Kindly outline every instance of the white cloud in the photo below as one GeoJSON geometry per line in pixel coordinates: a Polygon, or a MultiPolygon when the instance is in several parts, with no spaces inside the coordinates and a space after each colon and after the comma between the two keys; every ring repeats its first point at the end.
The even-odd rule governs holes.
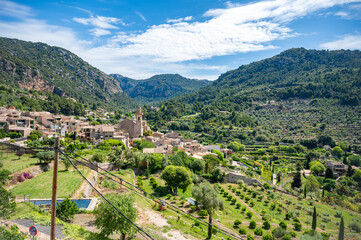
{"type": "Polygon", "coordinates": [[[167,23],[177,23],[185,21],[185,22],[193,20],[193,17],[191,16],[187,16],[187,17],[175,19],[169,19],[168,18],[167,23]]]}
{"type": "Polygon", "coordinates": [[[354,50],[356,49],[361,50],[361,35],[346,35],[348,36],[343,36],[341,39],[325,43],[321,44],[321,47],[325,49],[335,50],[338,49],[347,49],[354,50]]]}
{"type": "Polygon", "coordinates": [[[11,17],[22,18],[33,16],[33,14],[30,7],[28,7],[24,5],[17,4],[17,3],[5,0],[0,0],[0,15],[11,16],[11,17]]]}
{"type": "Polygon", "coordinates": [[[360,0],[277,0],[273,1],[263,1],[242,5],[236,4],[228,4],[226,9],[212,9],[203,14],[210,19],[200,22],[194,22],[190,23],[182,19],[167,20],[168,24],[154,25],[141,34],[122,35],[123,42],[119,45],[118,50],[120,56],[124,57],[145,55],[154,57],[155,61],[168,62],[178,62],[190,60],[197,60],[210,58],[214,56],[219,56],[252,51],[256,51],[275,48],[271,41],[292,37],[296,35],[288,26],[289,21],[301,18],[311,13],[340,4],[358,1],[360,0]]]}
{"type": "MultiPolygon", "coordinates": [[[[126,25],[118,18],[89,15],[89,18],[74,18],[73,20],[84,25],[90,26],[90,33],[96,37],[110,35],[105,44],[99,44],[103,40],[94,39],[90,42],[79,39],[78,35],[72,29],[49,24],[45,21],[38,20],[31,14],[35,11],[28,7],[7,1],[0,1],[0,3],[6,2],[6,7],[0,5],[0,15],[14,15],[18,12],[23,12],[25,17],[13,22],[2,20],[0,24],[0,36],[15,38],[37,42],[43,42],[68,49],[93,65],[108,73],[118,73],[135,78],[145,78],[158,73],[177,73],[190,77],[215,79],[220,73],[230,69],[223,65],[219,66],[204,64],[198,61],[189,62],[189,60],[198,60],[244,52],[255,51],[276,48],[274,41],[291,37],[298,35],[290,27],[289,22],[304,17],[317,11],[337,5],[361,0],[287,0],[261,1],[244,5],[228,3],[224,9],[212,9],[203,14],[205,19],[196,21],[191,16],[170,20],[160,25],[154,25],[142,32],[119,32],[115,35],[111,35],[111,30],[118,29],[118,24],[126,25]]],[[[360,36],[345,36],[344,38],[333,42],[322,44],[323,48],[345,48],[360,49],[360,36]]]]}
{"type": "Polygon", "coordinates": [[[109,35],[111,34],[111,32],[107,30],[100,28],[96,28],[89,30],[93,36],[100,37],[100,36],[109,35]]]}
{"type": "Polygon", "coordinates": [[[114,25],[117,24],[126,25],[121,19],[112,17],[96,16],[91,16],[88,18],[78,18],[74,17],[73,20],[84,25],[89,25],[94,26],[98,28],[107,29],[118,29],[118,27],[114,25]]]}
{"type": "Polygon", "coordinates": [[[142,13],[141,13],[137,11],[135,12],[143,21],[147,22],[147,20],[142,13]]]}

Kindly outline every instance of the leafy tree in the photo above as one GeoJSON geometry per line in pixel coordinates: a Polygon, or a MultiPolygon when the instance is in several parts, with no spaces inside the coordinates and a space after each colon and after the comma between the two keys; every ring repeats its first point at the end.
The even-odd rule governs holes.
{"type": "Polygon", "coordinates": [[[42,132],[38,130],[34,130],[30,133],[29,138],[32,140],[36,140],[42,137],[42,132]]]}
{"type": "Polygon", "coordinates": [[[280,227],[286,230],[287,228],[287,224],[285,222],[281,221],[279,224],[280,227]]]}
{"type": "Polygon", "coordinates": [[[104,154],[100,153],[97,153],[93,154],[93,155],[90,160],[93,162],[101,162],[99,163],[105,162],[106,158],[104,154]]]}
{"type": "Polygon", "coordinates": [[[334,140],[333,141],[332,137],[328,136],[319,136],[318,139],[318,144],[322,146],[327,145],[328,145],[333,148],[334,146],[335,148],[336,144],[334,140]]]}
{"type": "Polygon", "coordinates": [[[251,220],[253,221],[250,221],[249,226],[250,229],[255,229],[256,228],[256,224],[255,220],[251,220]]]}
{"type": "Polygon", "coordinates": [[[232,143],[231,141],[228,145],[228,148],[232,149],[234,152],[243,151],[245,150],[245,146],[240,143],[241,142],[234,141],[232,143]]]}
{"type": "Polygon", "coordinates": [[[171,165],[166,167],[163,171],[161,175],[161,178],[165,181],[167,186],[171,188],[173,194],[177,195],[177,189],[179,188],[185,191],[186,189],[192,182],[191,176],[189,172],[186,168],[179,166],[173,166],[171,165]]]}
{"type": "Polygon", "coordinates": [[[9,191],[8,191],[0,185],[0,218],[8,218],[11,213],[15,211],[16,204],[15,201],[15,196],[9,191]]]}
{"type": "Polygon", "coordinates": [[[263,235],[262,240],[274,240],[274,238],[271,234],[267,233],[268,234],[263,235]]]}
{"type": "Polygon", "coordinates": [[[361,156],[359,155],[353,155],[349,156],[349,161],[351,165],[357,166],[361,166],[361,156]]]}
{"type": "Polygon", "coordinates": [[[349,161],[347,171],[346,175],[349,177],[352,177],[354,172],[354,170],[351,165],[349,161]]]}
{"type": "Polygon", "coordinates": [[[203,156],[203,158],[206,164],[205,165],[205,172],[207,173],[212,172],[213,169],[218,165],[219,165],[220,161],[218,158],[212,155],[207,155],[203,156]]]}
{"type": "Polygon", "coordinates": [[[317,180],[315,176],[311,175],[307,177],[305,182],[305,186],[308,192],[313,192],[317,194],[319,192],[320,188],[320,184],[317,180]]]}
{"type": "Polygon", "coordinates": [[[314,207],[313,215],[312,220],[312,230],[315,231],[317,226],[317,216],[316,207],[314,207]]]}
{"type": "Polygon", "coordinates": [[[42,162],[46,163],[50,163],[54,158],[54,152],[52,151],[47,151],[45,152],[40,152],[35,155],[39,158],[39,160],[42,162]]]}
{"type": "Polygon", "coordinates": [[[341,157],[343,154],[343,150],[338,146],[337,146],[332,149],[332,153],[339,158],[341,158],[341,157]]]}
{"type": "Polygon", "coordinates": [[[72,219],[73,219],[74,215],[78,213],[79,210],[76,203],[68,198],[65,198],[60,204],[58,201],[56,211],[57,218],[58,217],[62,220],[68,222],[72,219]]]}
{"type": "Polygon", "coordinates": [[[0,171],[0,186],[1,186],[7,182],[7,181],[11,179],[9,176],[10,174],[11,176],[11,172],[8,170],[6,169],[4,169],[0,171]]]}
{"type": "Polygon", "coordinates": [[[222,169],[218,167],[216,168],[212,171],[212,180],[215,182],[223,182],[225,177],[225,173],[221,170],[222,169]]]}
{"type": "Polygon", "coordinates": [[[263,222],[263,227],[265,230],[269,230],[271,226],[270,222],[267,220],[263,222]]]}
{"type": "Polygon", "coordinates": [[[339,230],[338,239],[339,240],[344,240],[344,221],[342,216],[341,219],[339,230]]]}
{"type": "Polygon", "coordinates": [[[338,146],[344,151],[348,151],[350,147],[349,143],[346,141],[341,141],[337,143],[337,147],[338,146]]]}
{"type": "Polygon", "coordinates": [[[302,186],[301,175],[301,174],[298,170],[294,175],[293,179],[292,184],[291,183],[292,188],[299,188],[302,186]]]}
{"type": "Polygon", "coordinates": [[[326,180],[327,178],[332,179],[333,179],[333,172],[332,168],[328,167],[326,170],[325,175],[326,180]]]}
{"type": "Polygon", "coordinates": [[[218,188],[208,183],[204,183],[197,186],[194,186],[192,193],[193,196],[202,207],[203,209],[207,211],[209,215],[208,236],[209,240],[212,236],[212,218],[214,213],[216,209],[223,209],[223,201],[218,195],[218,188]]]}
{"type": "Polygon", "coordinates": [[[24,240],[28,239],[28,234],[26,233],[21,232],[17,226],[18,225],[13,225],[9,227],[4,226],[0,226],[0,236],[5,240],[24,240]]]}
{"type": "Polygon", "coordinates": [[[195,159],[192,163],[191,165],[191,169],[195,172],[197,173],[201,173],[205,168],[205,162],[203,160],[199,159],[195,159]]]}
{"type": "Polygon", "coordinates": [[[324,172],[325,170],[325,168],[323,164],[318,161],[314,161],[310,163],[310,167],[311,165],[310,169],[312,173],[318,175],[324,172]]]}
{"type": "Polygon", "coordinates": [[[153,131],[151,130],[145,130],[143,133],[144,136],[152,136],[153,135],[153,131]]]}
{"type": "MultiPolygon", "coordinates": [[[[99,230],[100,229],[102,234],[108,236],[114,233],[121,235],[123,240],[125,240],[128,234],[129,238],[133,237],[136,231],[133,225],[121,215],[109,204],[106,201],[102,200],[102,202],[98,205],[94,211],[95,219],[95,224],[99,230]]],[[[131,195],[123,195],[115,194],[113,195],[106,195],[106,198],[116,207],[129,219],[133,222],[135,222],[137,217],[137,210],[134,205],[134,201],[131,195]]]]}

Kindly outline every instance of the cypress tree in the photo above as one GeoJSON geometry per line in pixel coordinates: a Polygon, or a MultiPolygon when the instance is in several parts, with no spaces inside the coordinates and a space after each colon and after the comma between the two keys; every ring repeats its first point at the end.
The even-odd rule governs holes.
{"type": "Polygon", "coordinates": [[[324,197],[324,194],[325,190],[323,185],[322,190],[322,197],[324,197]]]}
{"type": "Polygon", "coordinates": [[[306,185],[304,188],[304,198],[308,197],[307,196],[306,185]]]}
{"type": "Polygon", "coordinates": [[[316,207],[314,207],[313,217],[312,224],[312,230],[315,231],[317,226],[317,216],[316,207]]]}
{"type": "Polygon", "coordinates": [[[344,240],[344,224],[343,217],[341,217],[341,219],[339,231],[338,240],[344,240]]]}
{"type": "Polygon", "coordinates": [[[299,171],[297,172],[296,172],[293,178],[293,180],[291,184],[291,187],[294,188],[300,188],[302,185],[301,177],[301,173],[299,171]]]}

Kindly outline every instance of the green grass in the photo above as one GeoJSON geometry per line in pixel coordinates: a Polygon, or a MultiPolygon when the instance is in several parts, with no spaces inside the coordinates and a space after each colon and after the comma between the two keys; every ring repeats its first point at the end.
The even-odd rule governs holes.
{"type": "MultiPolygon", "coordinates": [[[[52,190],[52,186],[53,172],[51,169],[49,172],[45,172],[37,176],[18,185],[10,190],[17,196],[22,196],[29,193],[31,198],[51,198],[52,190]]],[[[80,176],[78,172],[72,171],[59,171],[58,176],[57,198],[64,198],[73,195],[75,191],[79,188],[83,181],[82,177],[80,176]]],[[[86,176],[91,170],[82,170],[82,173],[86,176]]]]}
{"type": "Polygon", "coordinates": [[[25,154],[19,158],[15,153],[8,153],[0,152],[0,160],[3,164],[3,167],[1,168],[0,169],[6,169],[14,173],[34,165],[38,163],[39,159],[35,157],[31,157],[31,155],[27,154],[25,154]]]}

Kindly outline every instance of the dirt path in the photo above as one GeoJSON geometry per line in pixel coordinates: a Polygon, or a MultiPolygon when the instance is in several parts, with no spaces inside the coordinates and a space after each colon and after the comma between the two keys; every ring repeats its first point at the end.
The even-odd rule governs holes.
{"type": "MultiPolygon", "coordinates": [[[[138,212],[139,216],[137,219],[137,224],[143,225],[148,224],[152,224],[156,226],[157,227],[162,228],[166,226],[170,227],[171,226],[167,223],[167,219],[166,219],[158,213],[152,210],[148,210],[148,209],[144,210],[138,207],[138,212]]],[[[194,239],[188,235],[186,237],[181,231],[172,229],[167,232],[163,232],[157,231],[157,233],[161,235],[167,239],[176,240],[181,240],[194,239]]]]}
{"type": "Polygon", "coordinates": [[[227,192],[233,196],[242,203],[253,213],[260,219],[262,219],[262,216],[253,210],[253,208],[252,208],[245,202],[235,194],[233,192],[229,191],[225,188],[222,186],[223,189],[227,192]]]}
{"type": "MultiPolygon", "coordinates": [[[[83,194],[85,190],[88,186],[89,186],[87,181],[84,180],[82,184],[79,188],[72,196],[73,199],[78,199],[83,198],[82,192],[83,194]]],[[[97,173],[93,170],[91,170],[89,174],[86,176],[88,180],[89,179],[93,179],[93,178],[96,174],[97,173]]],[[[90,196],[85,196],[88,197],[90,196]]]]}

